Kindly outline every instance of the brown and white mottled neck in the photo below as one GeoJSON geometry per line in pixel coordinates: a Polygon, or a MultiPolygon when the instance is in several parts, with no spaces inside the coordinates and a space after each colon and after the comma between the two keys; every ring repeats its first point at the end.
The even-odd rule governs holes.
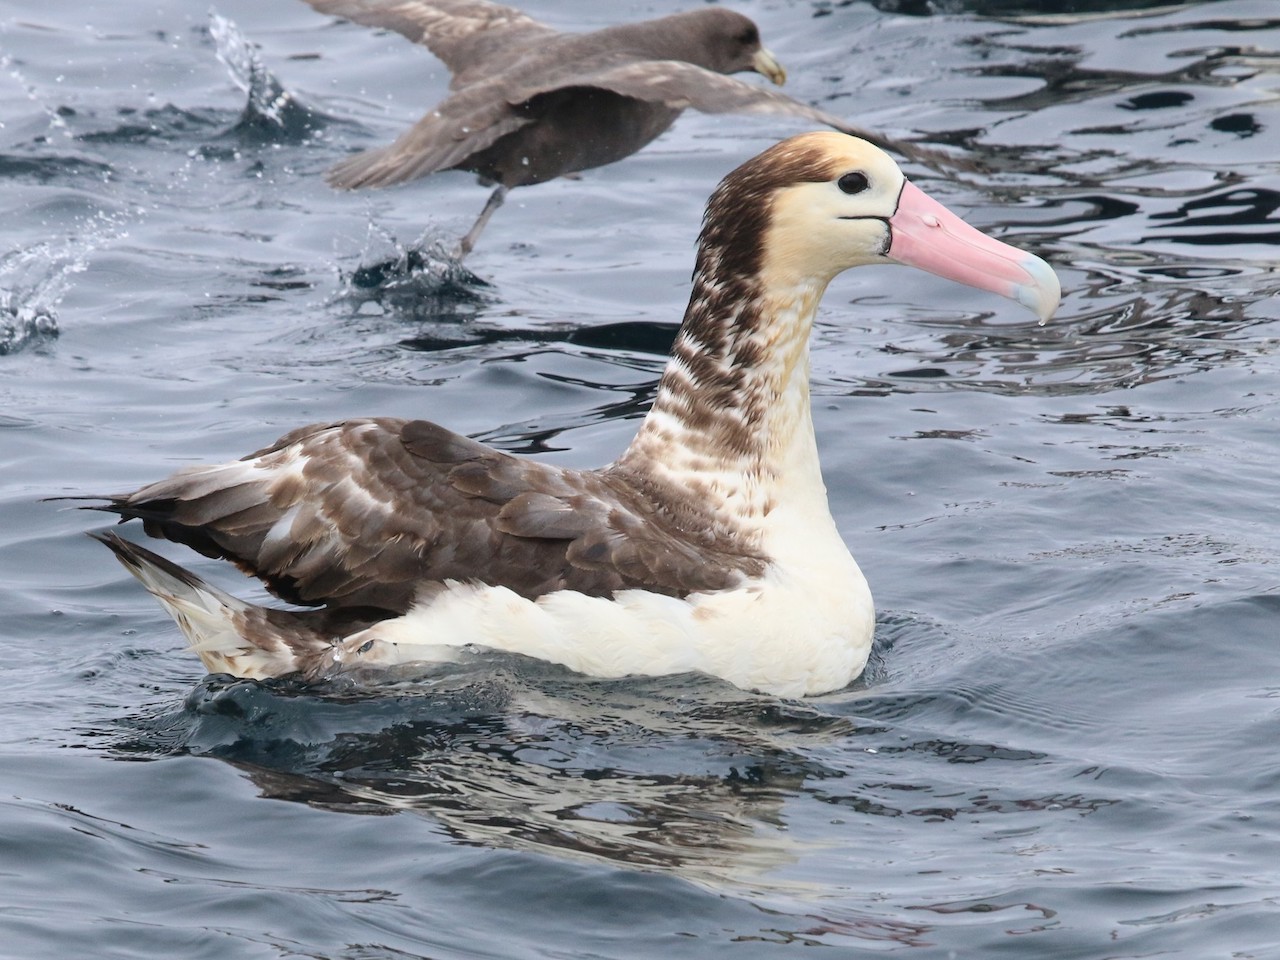
{"type": "Polygon", "coordinates": [[[780,188],[796,183],[825,181],[833,175],[833,161],[822,152],[790,141],[768,150],[727,177],[710,198],[700,236],[691,297],[651,411],[617,466],[692,493],[711,511],[725,510],[743,518],[768,512],[776,495],[776,480],[785,473],[803,486],[821,485],[809,405],[809,338],[817,306],[831,276],[792,256],[786,212],[776,204],[780,188]]]}

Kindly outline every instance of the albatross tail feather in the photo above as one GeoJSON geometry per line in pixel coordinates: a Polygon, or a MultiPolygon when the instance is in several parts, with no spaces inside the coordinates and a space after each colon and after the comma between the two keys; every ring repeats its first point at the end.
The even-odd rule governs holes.
{"type": "Polygon", "coordinates": [[[266,609],[238,599],[165,558],[115,534],[108,532],[88,534],[111,549],[123,566],[160,602],[180,627],[194,651],[211,673],[226,673],[255,680],[301,672],[313,678],[322,674],[323,653],[332,648],[331,642],[304,626],[305,615],[266,609]]]}

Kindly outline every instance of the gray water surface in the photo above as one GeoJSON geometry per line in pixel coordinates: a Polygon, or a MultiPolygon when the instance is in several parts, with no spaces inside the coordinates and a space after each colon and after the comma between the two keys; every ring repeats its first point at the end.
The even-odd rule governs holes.
{"type": "MultiPolygon", "coordinates": [[[[702,204],[720,176],[801,125],[779,118],[686,116],[660,141],[620,164],[512,194],[461,274],[438,257],[479,211],[487,192],[459,172],[376,194],[336,194],[320,174],[348,152],[388,141],[446,90],[444,68],[397,36],[334,21],[299,3],[173,3],[9,1],[0,11],[0,837],[0,955],[18,958],[580,958],[844,956],[1112,958],[1280,958],[1280,534],[1276,524],[1280,321],[1280,7],[1270,0],[1189,3],[739,2],[791,73],[789,93],[835,112],[972,157],[982,171],[952,176],[912,167],[911,176],[976,226],[1049,259],[1063,279],[1064,306],[1044,327],[1012,303],[895,268],[857,270],[832,284],[814,338],[815,415],[835,517],[878,598],[877,644],[867,675],[845,691],[801,702],[750,694],[700,676],[601,682],[517,658],[480,655],[418,683],[367,693],[206,678],[173,623],[86,532],[105,520],[42,497],[129,489],[189,463],[237,457],[306,422],[374,414],[427,417],[506,449],[576,466],[603,463],[622,450],[647,406],[684,301],[702,204]]],[[[578,0],[527,8],[557,28],[583,29],[680,10],[675,0],[607,5],[578,0]]],[[[265,595],[230,569],[172,548],[167,553],[243,597],[265,595]]]]}

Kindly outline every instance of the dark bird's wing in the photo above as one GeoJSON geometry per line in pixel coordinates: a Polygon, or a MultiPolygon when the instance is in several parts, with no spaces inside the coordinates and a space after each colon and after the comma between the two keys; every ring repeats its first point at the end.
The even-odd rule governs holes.
{"type": "Polygon", "coordinates": [[[521,51],[533,48],[558,33],[516,9],[481,0],[318,0],[306,0],[314,9],[365,25],[391,29],[416,43],[424,45],[447,66],[454,76],[453,87],[458,89],[480,77],[500,72],[521,56],[521,51]]]}
{"type": "Polygon", "coordinates": [[[390,186],[454,167],[493,144],[502,137],[530,123],[531,118],[519,115],[491,84],[479,84],[449,97],[388,145],[362,152],[336,164],[326,172],[326,180],[332,186],[343,189],[390,186]]]}
{"type": "MultiPolygon", "coordinates": [[[[603,88],[628,97],[662,103],[677,110],[691,108],[707,113],[726,113],[733,112],[772,115],[789,115],[811,120],[860,138],[929,166],[956,165],[956,161],[944,154],[860,127],[830,113],[800,102],[782,93],[765,88],[679,60],[640,60],[628,59],[574,74],[574,85],[603,88]]],[[[513,101],[527,99],[543,91],[533,85],[511,97],[513,101]]]]}
{"type": "Polygon", "coordinates": [[[503,585],[528,598],[564,588],[601,596],[632,586],[671,595],[729,587],[763,568],[762,558],[701,523],[698,530],[677,530],[628,483],[604,471],[571,471],[508,455],[424,421],[370,419],[305,427],[241,461],[186,470],[132,493],[108,497],[101,509],[142,520],[147,534],[183,543],[208,556],[229,559],[285,600],[301,604],[372,608],[399,614],[445,579],[503,585]]]}

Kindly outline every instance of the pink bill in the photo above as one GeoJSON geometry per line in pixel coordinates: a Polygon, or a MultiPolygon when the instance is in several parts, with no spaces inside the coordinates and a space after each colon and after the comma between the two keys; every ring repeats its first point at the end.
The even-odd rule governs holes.
{"type": "Polygon", "coordinates": [[[896,211],[889,221],[891,236],[888,256],[897,261],[961,283],[1015,300],[1032,310],[1045,322],[1053,314],[1060,300],[1060,284],[1052,268],[1041,258],[989,237],[972,227],[910,182],[905,181],[896,211]]]}

